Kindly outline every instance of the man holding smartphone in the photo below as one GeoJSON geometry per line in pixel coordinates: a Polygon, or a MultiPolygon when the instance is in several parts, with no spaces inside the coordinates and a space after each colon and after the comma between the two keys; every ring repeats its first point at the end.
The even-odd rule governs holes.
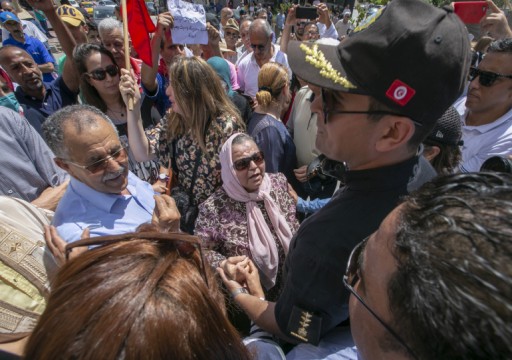
{"type": "Polygon", "coordinates": [[[281,50],[286,53],[288,48],[288,44],[290,40],[296,40],[301,41],[308,40],[304,38],[306,25],[311,24],[316,24],[320,38],[329,38],[336,39],[338,38],[338,34],[330,18],[328,7],[323,3],[321,3],[315,7],[303,7],[296,5],[293,6],[289,9],[280,43],[281,50]],[[295,33],[291,32],[294,27],[295,33]]]}

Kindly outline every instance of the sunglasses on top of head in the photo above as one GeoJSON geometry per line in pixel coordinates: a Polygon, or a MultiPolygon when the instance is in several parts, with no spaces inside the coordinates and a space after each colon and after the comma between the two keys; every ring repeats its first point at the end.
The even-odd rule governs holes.
{"type": "Polygon", "coordinates": [[[110,65],[109,65],[104,69],[102,68],[96,69],[87,74],[89,77],[93,79],[98,81],[102,81],[106,79],[106,75],[108,74],[112,77],[119,75],[119,69],[117,65],[113,64],[110,65]]]}
{"type": "Polygon", "coordinates": [[[259,151],[248,157],[240,159],[234,162],[233,165],[234,169],[238,171],[247,170],[245,169],[249,168],[251,162],[253,162],[257,165],[260,165],[264,160],[264,155],[262,151],[259,151]]]}
{"type": "Polygon", "coordinates": [[[492,86],[499,78],[505,78],[512,79],[512,75],[508,75],[496,73],[488,71],[484,71],[474,67],[471,67],[469,72],[468,79],[469,81],[473,81],[478,76],[479,84],[483,86],[488,87],[492,86]]]}

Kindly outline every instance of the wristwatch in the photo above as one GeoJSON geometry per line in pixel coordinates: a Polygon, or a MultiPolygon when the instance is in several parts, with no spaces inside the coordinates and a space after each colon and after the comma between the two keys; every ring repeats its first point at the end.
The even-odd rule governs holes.
{"type": "Polygon", "coordinates": [[[158,179],[166,182],[167,180],[168,182],[169,177],[168,175],[164,173],[160,173],[158,177],[158,179]]]}
{"type": "Polygon", "coordinates": [[[231,295],[233,299],[238,295],[243,293],[244,294],[249,294],[248,290],[245,288],[241,287],[234,290],[231,294],[231,295]]]}

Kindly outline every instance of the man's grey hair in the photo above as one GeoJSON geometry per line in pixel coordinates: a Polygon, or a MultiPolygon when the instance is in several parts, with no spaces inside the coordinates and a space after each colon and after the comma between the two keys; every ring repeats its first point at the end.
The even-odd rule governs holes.
{"type": "Polygon", "coordinates": [[[121,22],[114,18],[107,18],[103,20],[98,24],[98,31],[100,35],[105,33],[109,33],[117,29],[121,30],[121,35],[124,35],[123,29],[123,25],[121,22]]]}
{"type": "Polygon", "coordinates": [[[249,28],[249,34],[250,34],[256,31],[263,31],[268,39],[272,37],[272,30],[270,25],[266,20],[262,19],[255,19],[252,23],[249,28]]]}
{"type": "Polygon", "coordinates": [[[94,127],[97,127],[102,120],[111,126],[118,137],[118,131],[108,116],[95,107],[88,105],[73,105],[65,107],[48,117],[42,126],[43,136],[47,144],[56,156],[67,160],[68,152],[64,144],[65,140],[64,130],[68,122],[72,124],[78,134],[85,132],[94,127]]]}

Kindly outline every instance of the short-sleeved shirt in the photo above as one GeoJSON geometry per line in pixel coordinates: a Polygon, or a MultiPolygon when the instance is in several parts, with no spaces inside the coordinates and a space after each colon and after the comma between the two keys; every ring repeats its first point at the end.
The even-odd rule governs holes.
{"type": "Polygon", "coordinates": [[[127,188],[131,195],[110,194],[100,192],[72,177],[69,185],[56,210],[53,222],[62,238],[67,242],[79,240],[84,229],[89,228],[91,237],[122,234],[135,231],[138,226],[151,221],[155,203],[153,196],[155,194],[150,184],[137,178],[133,173],[129,172],[127,188]]]}
{"type": "Polygon", "coordinates": [[[78,100],[77,98],[78,92],[74,92],[69,89],[60,75],[58,78],[51,82],[43,82],[46,92],[43,100],[38,99],[26,94],[20,86],[18,86],[15,92],[17,100],[23,105],[28,108],[32,108],[38,111],[47,117],[62,108],[69,105],[77,104],[78,100]]]}
{"type": "Polygon", "coordinates": [[[342,280],[348,259],[353,247],[377,229],[382,221],[399,203],[401,198],[407,194],[407,186],[418,161],[416,156],[401,163],[380,168],[356,171],[348,171],[345,175],[345,185],[323,208],[303,222],[291,242],[289,251],[285,264],[285,286],[275,306],[275,317],[281,331],[292,338],[316,345],[326,333],[348,318],[348,301],[350,293],[345,289],[342,280]],[[308,328],[300,327],[300,319],[303,315],[310,318],[308,328]]]}
{"type": "MultiPolygon", "coordinates": [[[[35,62],[39,65],[45,64],[49,62],[55,64],[55,60],[46,48],[42,42],[30,36],[25,35],[25,42],[23,43],[16,41],[11,34],[8,38],[3,41],[3,45],[13,45],[17,47],[21,48],[31,55],[35,62]]],[[[55,80],[51,73],[43,73],[43,81],[48,82],[55,80]]]]}

